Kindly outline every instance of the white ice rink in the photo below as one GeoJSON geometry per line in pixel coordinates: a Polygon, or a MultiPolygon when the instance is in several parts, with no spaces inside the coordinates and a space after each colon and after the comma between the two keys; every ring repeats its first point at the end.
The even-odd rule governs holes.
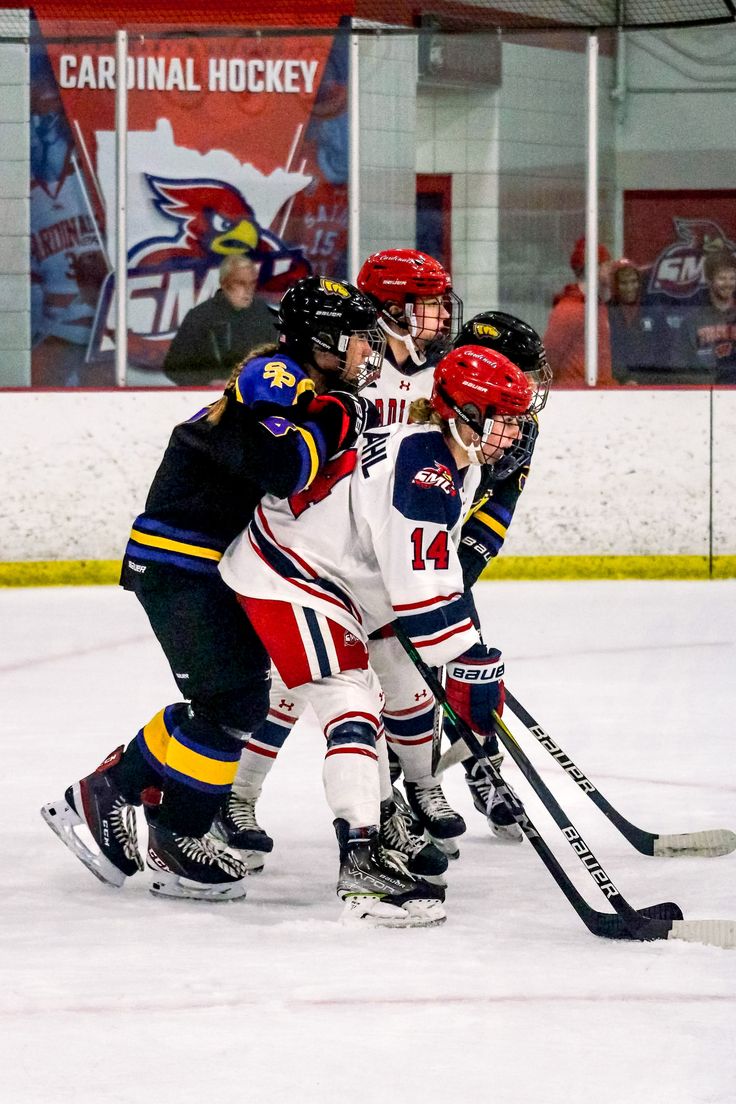
{"type": "MultiPolygon", "coordinates": [[[[206,1104],[389,1104],[732,1104],[736,1099],[736,951],[674,943],[636,944],[595,939],[581,923],[529,845],[501,846],[472,808],[458,768],[446,775],[446,791],[469,821],[460,861],[451,867],[445,926],[426,930],[346,930],[337,924],[336,845],[321,787],[321,739],[314,724],[296,730],[275,767],[258,811],[277,843],[263,876],[250,879],[247,900],[228,904],[165,902],[149,896],[143,875],[118,892],[97,882],[48,830],[37,812],[176,696],[174,685],[135,599],[114,588],[0,590],[2,729],[2,836],[0,1100],[8,1104],[206,1104]]],[[[508,685],[618,809],[638,825],[661,833],[736,826],[736,759],[734,755],[736,581],[714,582],[487,583],[477,588],[487,641],[505,648],[508,685]]],[[[636,907],[675,899],[689,918],[736,918],[736,854],[714,859],[653,859],[637,854],[536,744],[529,753],[618,887],[636,907]]],[[[506,773],[575,883],[597,909],[608,906],[513,766],[506,773]]]]}

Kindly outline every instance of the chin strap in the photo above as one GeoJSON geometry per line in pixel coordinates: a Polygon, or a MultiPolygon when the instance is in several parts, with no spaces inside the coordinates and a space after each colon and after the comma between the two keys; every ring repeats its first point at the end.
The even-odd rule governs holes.
{"type": "MultiPolygon", "coordinates": [[[[389,336],[401,342],[406,348],[413,363],[418,366],[423,366],[426,362],[426,356],[417,349],[412,336],[409,331],[405,334],[396,331],[383,316],[379,316],[378,323],[379,327],[389,336]]],[[[398,319],[390,318],[392,325],[401,324],[398,319]]]]}
{"type": "Polygon", "coordinates": [[[482,451],[483,437],[487,436],[490,431],[487,420],[479,444],[466,444],[461,437],[457,427],[457,420],[453,418],[447,422],[453,439],[467,455],[470,464],[479,465],[486,463],[482,451]]]}

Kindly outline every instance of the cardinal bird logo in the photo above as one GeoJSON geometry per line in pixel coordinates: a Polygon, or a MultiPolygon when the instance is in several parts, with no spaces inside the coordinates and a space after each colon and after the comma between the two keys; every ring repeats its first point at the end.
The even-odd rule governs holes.
{"type": "Polygon", "coordinates": [[[704,286],[703,263],[708,253],[725,251],[736,254],[736,243],[731,241],[718,223],[709,219],[688,219],[673,216],[673,225],[677,240],[668,245],[659,255],[653,264],[649,279],[648,292],[662,294],[675,299],[687,299],[704,286]]]}
{"type": "Polygon", "coordinates": [[[171,179],[144,174],[153,196],[153,203],[159,213],[177,225],[172,237],[155,237],[142,242],[131,253],[129,261],[131,268],[166,268],[174,270],[201,266],[205,269],[218,266],[227,255],[237,254],[247,256],[259,264],[259,286],[263,291],[275,292],[284,290],[296,280],[310,273],[310,266],[300,249],[290,248],[272,232],[259,224],[252,206],[238,189],[227,183],[213,179],[171,179]]]}

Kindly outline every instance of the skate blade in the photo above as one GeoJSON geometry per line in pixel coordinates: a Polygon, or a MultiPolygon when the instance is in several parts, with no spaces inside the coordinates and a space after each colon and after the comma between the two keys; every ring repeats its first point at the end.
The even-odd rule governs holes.
{"type": "Polygon", "coordinates": [[[447,918],[442,902],[432,899],[415,899],[404,902],[402,906],[403,910],[408,912],[414,922],[412,926],[437,926],[445,922],[447,918]]]}
{"type": "Polygon", "coordinates": [[[417,926],[412,920],[411,916],[402,908],[382,901],[376,897],[355,894],[344,898],[344,909],[338,921],[344,926],[355,927],[398,927],[402,928],[417,926]]]}
{"type": "Polygon", "coordinates": [[[519,844],[523,842],[523,834],[521,829],[518,824],[514,823],[509,825],[497,825],[489,819],[488,821],[489,826],[494,837],[500,842],[504,844],[519,844]]]}
{"type": "Polygon", "coordinates": [[[458,859],[460,855],[460,850],[456,841],[460,837],[451,837],[443,839],[430,835],[429,837],[431,841],[442,853],[446,855],[448,859],[453,861],[458,859]]]}
{"type": "Polygon", "coordinates": [[[208,885],[183,878],[173,873],[166,874],[156,871],[149,886],[150,893],[155,896],[168,899],[199,900],[213,902],[221,902],[242,899],[246,897],[246,890],[245,879],[230,883],[218,885],[208,885]]]}
{"type": "Polygon", "coordinates": [[[75,832],[73,828],[86,824],[65,799],[44,805],[40,811],[43,819],[61,841],[82,863],[94,876],[104,884],[121,889],[128,876],[122,872],[101,853],[93,852],[75,832]]]}

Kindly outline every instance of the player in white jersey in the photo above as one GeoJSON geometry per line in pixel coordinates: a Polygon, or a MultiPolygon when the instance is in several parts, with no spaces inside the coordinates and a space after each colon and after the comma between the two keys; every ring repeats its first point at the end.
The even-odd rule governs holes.
{"type": "Polygon", "coordinates": [[[445,915],[433,888],[412,877],[402,863],[396,865],[378,837],[381,799],[391,791],[381,718],[383,687],[387,694],[415,670],[403,651],[392,652],[390,671],[368,654],[368,635],[399,618],[414,644],[431,664],[453,662],[447,693],[458,712],[480,733],[491,728],[491,709],[501,699],[501,654],[481,644],[471,596],[464,590],[458,547],[464,514],[479,484],[481,465],[490,464],[502,476],[523,465],[528,458],[534,424],[526,415],[535,395],[524,373],[504,357],[473,346],[448,353],[435,368],[432,398],[415,404],[411,417],[421,424],[370,430],[358,447],[339,454],[308,491],[282,502],[268,495],[261,503],[250,526],[229,548],[220,564],[223,578],[238,594],[290,694],[297,702],[310,701],[327,739],[324,774],[326,796],[333,813],[340,849],[338,895],[346,901],[346,915],[373,923],[405,926],[439,922],[445,915]]]}
{"type": "MultiPolygon", "coordinates": [[[[358,286],[376,305],[386,344],[380,375],[361,392],[375,404],[381,426],[407,422],[412,401],[431,397],[434,369],[426,363],[428,347],[436,357],[448,348],[462,321],[462,303],[452,291],[450,274],[433,258],[414,249],[386,249],[367,257],[357,277],[358,286]]],[[[434,701],[417,671],[398,686],[391,677],[393,667],[388,658],[397,641],[371,640],[369,651],[387,655],[387,662],[378,664],[387,670],[385,725],[393,762],[399,764],[411,786],[417,784],[426,814],[418,832],[398,791],[387,794],[381,821],[388,841],[405,853],[412,872],[431,877],[440,876],[447,867],[447,858],[423,838],[425,826],[451,854],[458,853],[454,839],[465,830],[464,821],[449,806],[432,772],[433,731],[435,720],[434,701]]],[[[277,755],[303,711],[303,704],[296,703],[274,670],[268,721],[246,746],[233,791],[214,824],[217,835],[234,848],[255,852],[246,859],[253,870],[263,868],[263,852],[271,849],[272,841],[257,823],[254,806],[277,755]]]]}

